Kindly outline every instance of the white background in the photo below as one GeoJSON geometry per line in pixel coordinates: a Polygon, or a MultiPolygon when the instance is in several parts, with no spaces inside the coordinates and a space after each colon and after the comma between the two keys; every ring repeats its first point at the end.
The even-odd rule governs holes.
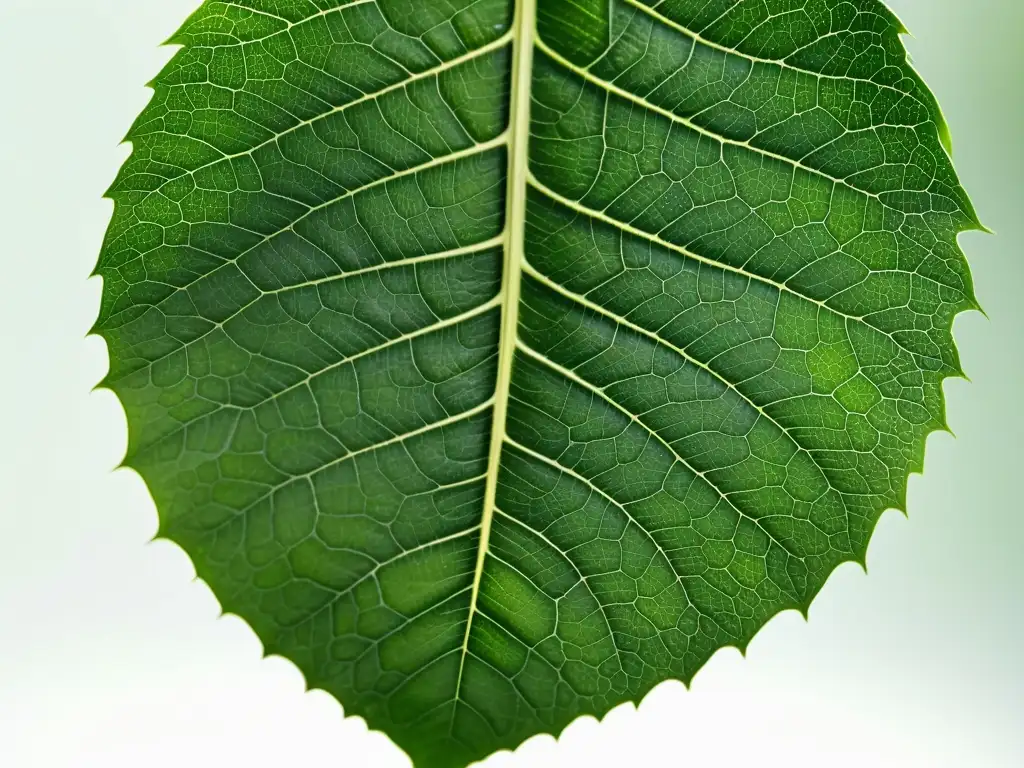
{"type": "MultiPolygon", "coordinates": [[[[296,668],[280,658],[265,659],[253,633],[237,618],[218,618],[219,607],[182,552],[168,542],[147,543],[157,527],[155,511],[140,478],[128,471],[114,471],[126,444],[123,412],[109,391],[89,392],[107,369],[104,344],[85,335],[96,314],[101,284],[88,280],[112,206],[100,197],[129,150],[116,142],[150,97],[143,87],[172,53],[160,47],[198,0],[0,0],[0,530],[0,764],[6,768],[96,768],[341,766],[395,768],[410,764],[400,751],[321,692],[306,694],[296,668]]],[[[976,313],[957,319],[956,334],[975,383],[947,383],[951,424],[961,439],[935,434],[929,442],[926,476],[911,480],[910,520],[892,511],[883,517],[869,552],[869,577],[853,564],[840,567],[812,608],[809,623],[792,611],[775,619],[751,644],[746,661],[734,650],[721,651],[696,678],[689,693],[677,682],[659,686],[638,708],[622,706],[601,722],[578,720],[558,740],[541,736],[487,761],[487,768],[562,766],[715,766],[998,768],[1024,767],[1024,664],[1021,657],[1024,516],[1016,495],[1020,339],[1010,330],[1006,281],[1021,291],[1019,263],[1012,281],[1000,260],[1021,248],[973,235],[964,238],[991,321],[976,313]]],[[[1001,136],[1019,142],[1019,129],[986,115],[981,81],[1001,76],[1002,97],[1022,98],[1017,57],[997,73],[984,72],[985,35],[1003,25],[1003,45],[1017,46],[1020,14],[998,12],[1020,1],[904,0],[897,7],[919,38],[909,44],[950,116],[961,171],[986,220],[1003,215],[1005,239],[1023,214],[994,192],[995,176],[1020,186],[1019,155],[993,154],[1001,136]],[[957,5],[997,15],[955,14],[957,5]]]]}

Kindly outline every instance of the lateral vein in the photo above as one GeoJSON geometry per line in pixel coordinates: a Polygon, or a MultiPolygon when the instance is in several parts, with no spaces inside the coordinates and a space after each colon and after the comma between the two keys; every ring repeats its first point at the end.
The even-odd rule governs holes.
{"type": "Polygon", "coordinates": [[[846,179],[833,176],[825,171],[806,164],[799,159],[795,159],[757,146],[747,141],[732,139],[703,127],[692,120],[675,113],[621,87],[609,82],[570,62],[549,46],[538,40],[537,46],[546,55],[561,66],[597,88],[625,100],[638,107],[655,113],[675,123],[682,125],[723,145],[732,145],[784,164],[795,170],[801,170],[824,179],[831,183],[847,187],[870,198],[880,199],[878,194],[858,187],[846,179]]]}
{"type": "Polygon", "coordinates": [[[911,95],[893,86],[866,78],[847,75],[836,75],[820,72],[793,64],[785,58],[767,58],[742,51],[717,42],[697,32],[670,18],[658,10],[659,2],[652,7],[638,0],[623,0],[623,2],[651,18],[654,22],[662,24],[691,39],[699,44],[739,58],[754,64],[761,64],[779,67],[802,75],[806,75],[821,80],[850,81],[866,83],[884,90],[889,90],[903,98],[911,95]]]}
{"type": "MultiPolygon", "coordinates": [[[[682,455],[652,427],[620,404],[603,390],[576,373],[559,364],[520,341],[519,349],[527,355],[578,386],[620,412],[644,430],[648,436],[660,444],[673,456],[674,460],[703,481],[725,503],[741,516],[751,521],[768,536],[770,540],[796,559],[800,559],[780,542],[776,538],[763,524],[759,519],[748,514],[739,508],[729,495],[707,476],[707,472],[700,470],[682,455]]],[[[527,264],[529,274],[534,278],[538,273],[531,265],[527,264]]],[[[576,302],[576,294],[565,293],[566,297],[576,302]]],[[[637,526],[642,528],[654,540],[653,532],[645,530],[637,521],[637,526]]],[[[786,436],[795,442],[787,431],[786,436]]],[[[615,321],[619,321],[618,316],[614,316],[615,321]]],[[[803,450],[797,443],[798,450],[803,450]]],[[[545,285],[551,285],[545,280],[545,285]]],[[[687,355],[686,360],[692,360],[687,355]]]]}
{"type": "Polygon", "coordinates": [[[604,223],[625,233],[643,239],[688,258],[715,268],[741,276],[748,280],[774,287],[778,291],[810,303],[847,321],[858,323],[884,336],[896,346],[915,358],[924,356],[911,350],[891,333],[883,330],[870,322],[867,317],[850,314],[830,305],[828,301],[816,299],[793,288],[785,282],[780,282],[743,268],[734,266],[696,253],[688,248],[668,240],[658,235],[636,227],[564,196],[549,187],[530,173],[528,177],[529,185],[553,201],[579,214],[604,223]]]}
{"type": "MultiPolygon", "coordinates": [[[[419,81],[438,76],[442,73],[474,60],[503,47],[509,43],[510,35],[503,35],[490,43],[427,69],[373,91],[366,92],[350,101],[334,106],[327,110],[310,118],[304,119],[274,134],[252,147],[232,153],[223,153],[216,158],[165,180],[148,194],[158,193],[169,184],[187,176],[193,176],[203,170],[219,163],[251,155],[260,149],[276,142],[288,135],[336,114],[343,112],[366,102],[378,99],[394,91],[403,89],[419,81]]],[[[342,8],[347,9],[371,0],[362,0],[342,8]]]]}

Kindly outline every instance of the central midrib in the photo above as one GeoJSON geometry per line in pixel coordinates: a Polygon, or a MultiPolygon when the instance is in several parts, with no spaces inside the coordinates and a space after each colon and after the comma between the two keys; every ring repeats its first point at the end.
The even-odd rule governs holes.
{"type": "Polygon", "coordinates": [[[536,0],[514,0],[516,6],[514,20],[512,76],[510,91],[510,125],[508,135],[507,195],[504,238],[505,248],[501,294],[502,298],[502,316],[500,328],[496,383],[487,476],[477,557],[455,692],[455,707],[459,700],[470,639],[488,547],[496,503],[500,459],[506,436],[506,425],[513,359],[515,355],[525,233],[526,191],[530,121],[530,94],[536,22],[536,0]]]}

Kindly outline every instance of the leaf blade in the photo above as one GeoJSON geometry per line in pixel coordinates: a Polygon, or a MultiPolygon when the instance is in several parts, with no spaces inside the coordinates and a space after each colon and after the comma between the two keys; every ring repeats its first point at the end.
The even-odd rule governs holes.
{"type": "Polygon", "coordinates": [[[642,695],[668,676],[687,681],[718,647],[745,644],[774,612],[807,606],[836,564],[863,556],[874,522],[886,506],[904,507],[907,474],[920,469],[927,432],[944,426],[941,379],[961,372],[949,328],[956,313],[977,306],[956,234],[979,223],[942,147],[942,114],[905,59],[898,22],[880,3],[642,2],[427,2],[414,14],[394,0],[209,2],[173,38],[185,46],[155,82],[156,97],[128,134],[136,148],[110,191],[117,205],[97,272],[106,280],[98,326],[111,348],[111,385],[130,416],[129,464],[143,474],[160,510],[161,534],[181,543],[226,609],[243,615],[266,645],[406,749],[419,765],[458,766],[642,695]]]}

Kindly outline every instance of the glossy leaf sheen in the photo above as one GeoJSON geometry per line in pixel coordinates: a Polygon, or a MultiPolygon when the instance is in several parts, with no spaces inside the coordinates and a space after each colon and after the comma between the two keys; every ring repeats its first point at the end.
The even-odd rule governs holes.
{"type": "Polygon", "coordinates": [[[293,660],[309,681],[395,740],[421,768],[455,768],[642,695],[668,677],[687,681],[719,647],[744,646],[775,612],[806,606],[839,562],[861,559],[881,511],[903,505],[909,472],[920,470],[927,433],[944,426],[941,381],[960,372],[950,329],[955,313],[976,306],[957,233],[979,225],[942,145],[946,130],[933,98],[906,61],[899,22],[876,0],[518,0],[207,0],[171,41],[183,46],[154,82],[155,96],[128,134],[135,148],[110,192],[117,205],[97,270],[105,282],[98,331],[110,345],[109,385],[126,407],[130,433],[127,464],[141,472],[158,505],[161,535],[182,545],[226,609],[246,619],[270,651],[293,660]]]}

